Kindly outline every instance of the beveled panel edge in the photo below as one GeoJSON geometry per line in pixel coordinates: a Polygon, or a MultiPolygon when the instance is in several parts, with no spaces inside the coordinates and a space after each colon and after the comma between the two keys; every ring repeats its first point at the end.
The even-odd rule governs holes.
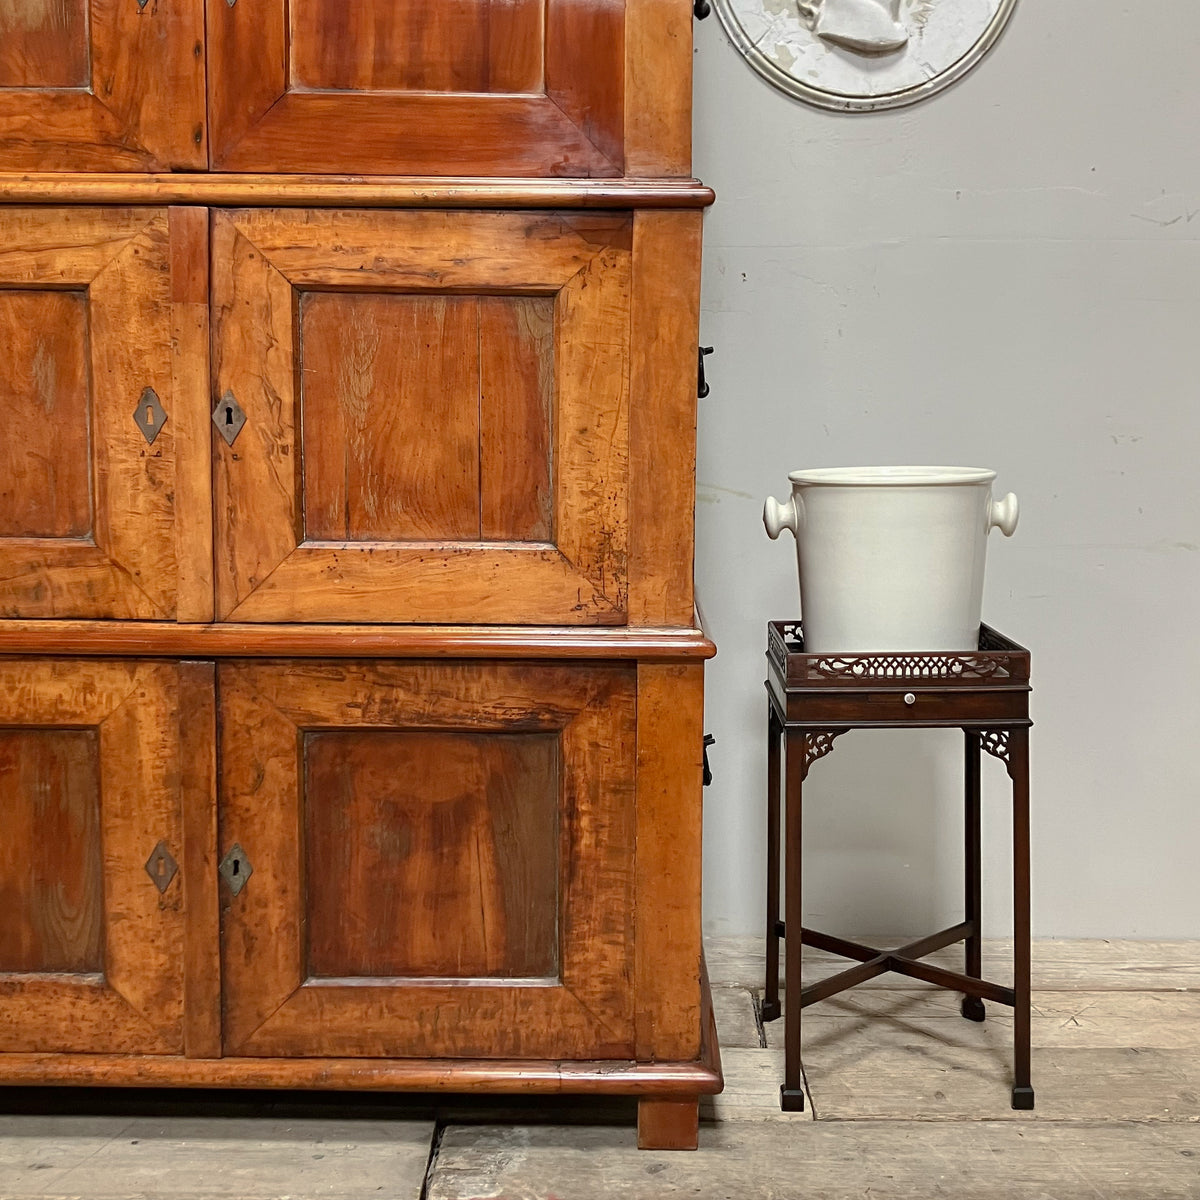
{"type": "Polygon", "coordinates": [[[0,202],[8,204],[78,204],[422,208],[703,208],[715,202],[715,192],[695,179],[592,180],[389,177],[195,173],[149,174],[117,173],[72,174],[62,173],[0,174],[0,202]]]}
{"type": "Polygon", "coordinates": [[[429,626],[347,625],[137,622],[32,620],[0,622],[0,656],[162,657],[199,659],[228,658],[473,658],[667,660],[708,659],[716,653],[716,647],[699,628],[511,626],[429,626]]]}

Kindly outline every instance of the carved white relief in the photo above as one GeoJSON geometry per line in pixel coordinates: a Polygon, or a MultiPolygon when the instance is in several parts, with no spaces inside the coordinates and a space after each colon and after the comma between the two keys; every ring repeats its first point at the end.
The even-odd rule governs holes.
{"type": "Polygon", "coordinates": [[[715,0],[716,9],[729,38],[754,68],[770,82],[793,96],[823,107],[853,111],[892,107],[911,103],[944,88],[972,68],[997,39],[1015,7],[1017,0],[715,0]]]}
{"type": "Polygon", "coordinates": [[[899,0],[799,0],[798,11],[816,35],[824,40],[864,54],[879,54],[897,51],[908,43],[908,30],[897,20],[899,0]]]}

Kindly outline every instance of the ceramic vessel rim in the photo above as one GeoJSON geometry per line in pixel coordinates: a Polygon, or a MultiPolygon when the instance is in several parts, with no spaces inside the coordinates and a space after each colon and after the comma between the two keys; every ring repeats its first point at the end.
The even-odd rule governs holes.
{"type": "Polygon", "coordinates": [[[790,473],[788,477],[791,483],[843,487],[870,486],[886,486],[893,487],[943,485],[974,485],[992,482],[996,477],[995,470],[973,467],[924,466],[873,466],[802,469],[790,473]]]}

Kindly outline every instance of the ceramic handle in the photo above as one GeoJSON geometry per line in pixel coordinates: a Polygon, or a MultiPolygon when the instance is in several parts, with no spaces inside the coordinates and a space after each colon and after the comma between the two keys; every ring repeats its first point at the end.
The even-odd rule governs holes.
{"type": "Polygon", "coordinates": [[[1017,528],[1019,517],[1019,503],[1015,494],[1009,493],[1001,500],[992,502],[990,515],[989,528],[999,528],[1006,537],[1011,537],[1017,528]]]}
{"type": "Polygon", "coordinates": [[[777,539],[784,529],[789,529],[795,536],[797,532],[797,515],[794,496],[790,496],[785,502],[781,503],[772,497],[767,498],[764,509],[763,519],[766,530],[772,540],[777,539]]]}

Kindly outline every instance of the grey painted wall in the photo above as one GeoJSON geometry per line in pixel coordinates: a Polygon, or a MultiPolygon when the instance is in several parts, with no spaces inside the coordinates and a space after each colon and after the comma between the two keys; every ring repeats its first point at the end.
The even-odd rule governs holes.
{"type": "MultiPolygon", "coordinates": [[[[702,603],[720,651],[708,674],[708,712],[717,778],[706,797],[706,922],[713,932],[757,932],[764,902],[763,623],[798,610],[792,542],[769,543],[759,520],[765,493],[785,496],[788,470],[821,465],[939,462],[993,467],[1022,501],[1022,525],[1011,542],[992,534],[984,617],[1034,650],[1034,925],[1039,936],[1200,937],[1200,757],[1193,742],[1200,719],[1200,385],[1200,83],[1200,7],[1190,0],[1141,5],[1105,0],[1023,0],[999,45],[966,80],[921,106],[888,114],[841,116],[810,109],[771,90],[737,57],[714,17],[696,27],[696,172],[719,192],[707,219],[702,338],[717,347],[699,428],[697,577],[702,603]]],[[[957,912],[961,865],[959,737],[937,733],[851,734],[810,775],[806,901],[812,919],[834,931],[923,932],[957,912]]],[[[1007,780],[999,763],[985,759],[985,904],[992,934],[1009,930],[1007,780]]]]}

